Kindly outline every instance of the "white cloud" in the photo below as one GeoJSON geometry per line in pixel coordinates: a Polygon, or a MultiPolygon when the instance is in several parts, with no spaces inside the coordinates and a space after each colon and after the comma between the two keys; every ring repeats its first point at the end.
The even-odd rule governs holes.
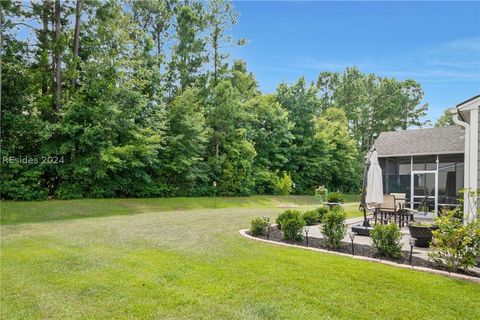
{"type": "Polygon", "coordinates": [[[402,78],[410,78],[432,82],[459,81],[480,82],[480,37],[457,40],[445,43],[440,43],[432,46],[419,48],[407,54],[393,56],[383,59],[374,58],[355,61],[324,60],[317,57],[299,57],[292,59],[290,63],[282,64],[279,68],[285,71],[304,70],[319,72],[322,71],[341,71],[350,66],[356,66],[365,72],[373,72],[383,76],[402,78]]]}

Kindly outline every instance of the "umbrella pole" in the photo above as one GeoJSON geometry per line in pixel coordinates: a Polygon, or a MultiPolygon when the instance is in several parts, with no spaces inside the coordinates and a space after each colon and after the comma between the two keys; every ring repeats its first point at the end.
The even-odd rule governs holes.
{"type": "Polygon", "coordinates": [[[362,188],[361,202],[360,206],[362,209],[364,217],[363,226],[364,227],[371,227],[371,226],[367,218],[366,207],[365,198],[366,200],[366,193],[367,177],[368,171],[370,164],[370,158],[372,153],[375,149],[375,147],[372,147],[368,152],[366,158],[364,173],[363,175],[362,188]]]}

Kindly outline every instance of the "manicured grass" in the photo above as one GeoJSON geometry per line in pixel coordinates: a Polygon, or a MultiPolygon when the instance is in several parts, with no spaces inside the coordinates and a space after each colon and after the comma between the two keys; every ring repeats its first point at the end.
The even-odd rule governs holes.
{"type": "MultiPolygon", "coordinates": [[[[273,208],[286,203],[298,205],[302,209],[319,205],[319,201],[312,196],[252,196],[250,197],[221,197],[161,198],[139,199],[93,199],[71,200],[58,200],[34,202],[25,202],[3,201],[0,206],[1,211],[0,220],[1,224],[15,224],[29,222],[37,222],[78,218],[134,214],[150,212],[181,210],[225,208],[273,208]]],[[[358,205],[347,203],[345,207],[350,217],[359,215],[358,205]]],[[[359,197],[348,195],[345,200],[356,201],[359,197]]]]}
{"type": "MultiPolygon", "coordinates": [[[[140,214],[51,221],[1,226],[1,313],[3,319],[478,319],[480,315],[480,285],[439,276],[331,255],[259,243],[241,237],[237,230],[248,227],[252,217],[263,216],[275,217],[281,208],[223,208],[219,209],[195,209],[184,211],[149,212],[140,214]]],[[[98,211],[102,205],[89,200],[84,202],[83,212],[98,211]]],[[[10,210],[15,210],[15,203],[9,203],[10,210]]],[[[28,211],[26,204],[22,203],[23,211],[28,211]]]]}
{"type": "Polygon", "coordinates": [[[355,202],[359,202],[360,200],[360,195],[354,194],[347,194],[343,197],[345,197],[344,201],[347,203],[355,202]]]}

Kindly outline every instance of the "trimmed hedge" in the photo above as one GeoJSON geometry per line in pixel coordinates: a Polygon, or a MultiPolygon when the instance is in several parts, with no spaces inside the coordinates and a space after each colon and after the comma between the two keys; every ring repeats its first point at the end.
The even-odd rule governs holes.
{"type": "Polygon", "coordinates": [[[251,222],[251,226],[250,231],[252,235],[265,235],[267,231],[268,224],[270,220],[268,217],[260,217],[258,218],[254,218],[251,222]]]}
{"type": "Polygon", "coordinates": [[[399,259],[402,255],[401,235],[400,230],[396,224],[392,224],[384,225],[376,224],[370,234],[372,239],[372,243],[375,250],[378,255],[383,257],[395,259],[399,259]]]}
{"type": "Polygon", "coordinates": [[[297,216],[301,216],[301,212],[297,210],[287,210],[281,213],[280,213],[276,219],[276,223],[279,229],[282,230],[283,221],[290,219],[297,216]]]}
{"type": "Polygon", "coordinates": [[[333,248],[338,248],[347,231],[347,227],[345,223],[346,217],[344,210],[340,207],[335,207],[325,215],[322,220],[321,230],[322,234],[328,245],[333,248]]]}

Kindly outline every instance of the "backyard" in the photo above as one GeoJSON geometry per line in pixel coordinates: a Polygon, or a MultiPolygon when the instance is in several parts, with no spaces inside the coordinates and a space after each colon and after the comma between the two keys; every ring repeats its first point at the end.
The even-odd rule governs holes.
{"type": "MultiPolygon", "coordinates": [[[[2,202],[1,303],[2,319],[83,319],[88,318],[121,319],[143,318],[168,319],[361,319],[384,318],[407,319],[478,319],[480,315],[480,286],[469,282],[332,255],[259,243],[240,237],[238,230],[248,228],[251,218],[262,216],[274,218],[282,209],[277,206],[285,203],[296,204],[303,211],[318,204],[313,197],[301,196],[278,197],[270,196],[257,196],[246,198],[195,198],[83,200],[28,202],[2,202]]],[[[360,215],[355,197],[348,197],[349,202],[345,206],[349,217],[360,215]]]]}

